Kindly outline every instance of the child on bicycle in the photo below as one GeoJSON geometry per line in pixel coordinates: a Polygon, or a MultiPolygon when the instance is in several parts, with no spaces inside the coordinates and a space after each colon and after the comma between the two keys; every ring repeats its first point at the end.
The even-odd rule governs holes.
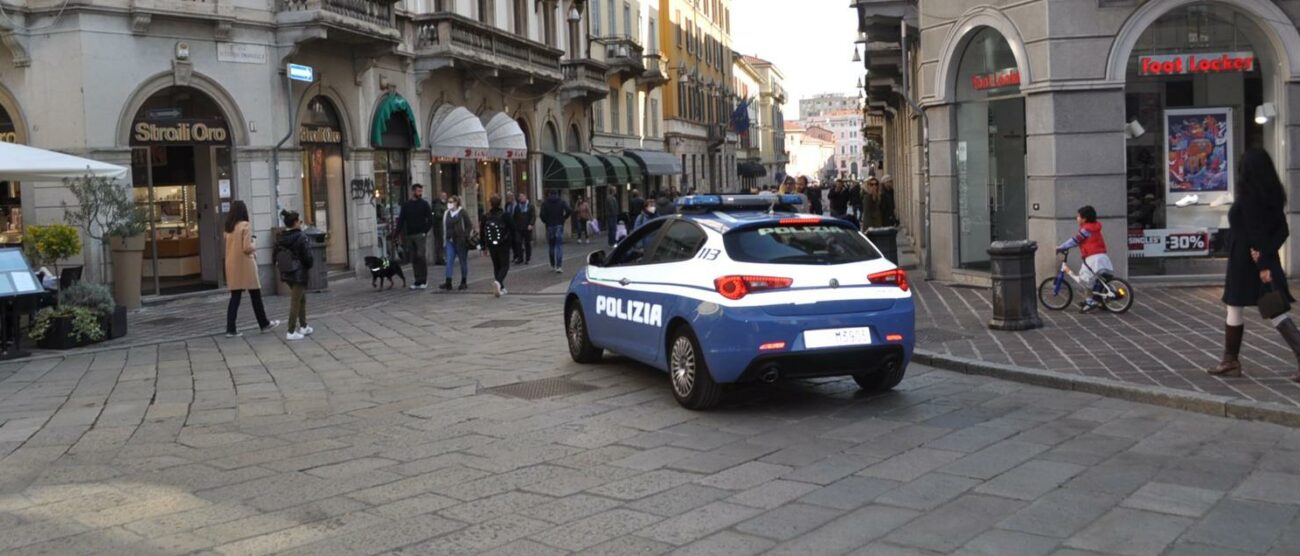
{"type": "Polygon", "coordinates": [[[1095,208],[1088,204],[1078,209],[1076,219],[1080,228],[1078,232],[1059,246],[1056,251],[1060,254],[1066,254],[1073,247],[1079,247],[1085,263],[1078,275],[1083,285],[1090,287],[1093,293],[1088,299],[1080,304],[1081,313],[1088,313],[1101,307],[1101,288],[1096,276],[1104,272],[1114,272],[1113,263],[1108,256],[1106,244],[1102,234],[1102,225],[1098,222],[1095,208]]]}

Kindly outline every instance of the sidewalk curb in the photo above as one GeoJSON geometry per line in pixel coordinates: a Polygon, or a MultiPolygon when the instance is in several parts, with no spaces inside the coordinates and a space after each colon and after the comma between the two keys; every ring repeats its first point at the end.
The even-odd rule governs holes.
{"type": "Polygon", "coordinates": [[[1223,417],[1264,422],[1300,428],[1300,407],[1287,406],[1156,386],[1137,385],[1104,378],[1092,377],[981,361],[916,349],[912,358],[913,362],[959,373],[982,376],[1056,389],[1082,392],[1118,399],[1223,417]]]}

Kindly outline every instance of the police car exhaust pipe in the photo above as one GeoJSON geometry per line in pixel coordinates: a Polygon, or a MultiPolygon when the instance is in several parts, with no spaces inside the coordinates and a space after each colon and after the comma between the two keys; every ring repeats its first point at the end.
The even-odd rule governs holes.
{"type": "Polygon", "coordinates": [[[760,380],[765,383],[770,384],[775,383],[780,377],[779,367],[775,365],[772,365],[765,368],[760,374],[760,380]]]}

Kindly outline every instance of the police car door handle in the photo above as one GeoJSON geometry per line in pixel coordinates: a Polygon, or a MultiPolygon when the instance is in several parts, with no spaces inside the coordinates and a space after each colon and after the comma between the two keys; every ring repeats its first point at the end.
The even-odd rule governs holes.
{"type": "Polygon", "coordinates": [[[619,280],[619,284],[622,286],[626,287],[630,284],[630,280],[626,278],[623,278],[619,280]]]}

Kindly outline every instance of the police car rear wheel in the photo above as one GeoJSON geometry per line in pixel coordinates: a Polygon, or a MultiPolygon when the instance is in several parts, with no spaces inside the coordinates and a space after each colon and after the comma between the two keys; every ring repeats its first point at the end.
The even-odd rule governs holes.
{"type": "Polygon", "coordinates": [[[591,343],[580,303],[574,302],[569,307],[566,318],[566,334],[572,359],[579,363],[594,363],[600,360],[603,350],[591,343]]]}
{"type": "Polygon", "coordinates": [[[674,398],[683,406],[689,409],[702,410],[716,406],[721,396],[721,387],[714,382],[700,353],[697,342],[688,328],[682,326],[677,329],[670,344],[669,368],[674,398]]]}
{"type": "Polygon", "coordinates": [[[896,360],[890,360],[880,369],[875,372],[854,375],[853,378],[860,388],[870,392],[883,392],[891,390],[900,384],[907,368],[896,360]]]}

